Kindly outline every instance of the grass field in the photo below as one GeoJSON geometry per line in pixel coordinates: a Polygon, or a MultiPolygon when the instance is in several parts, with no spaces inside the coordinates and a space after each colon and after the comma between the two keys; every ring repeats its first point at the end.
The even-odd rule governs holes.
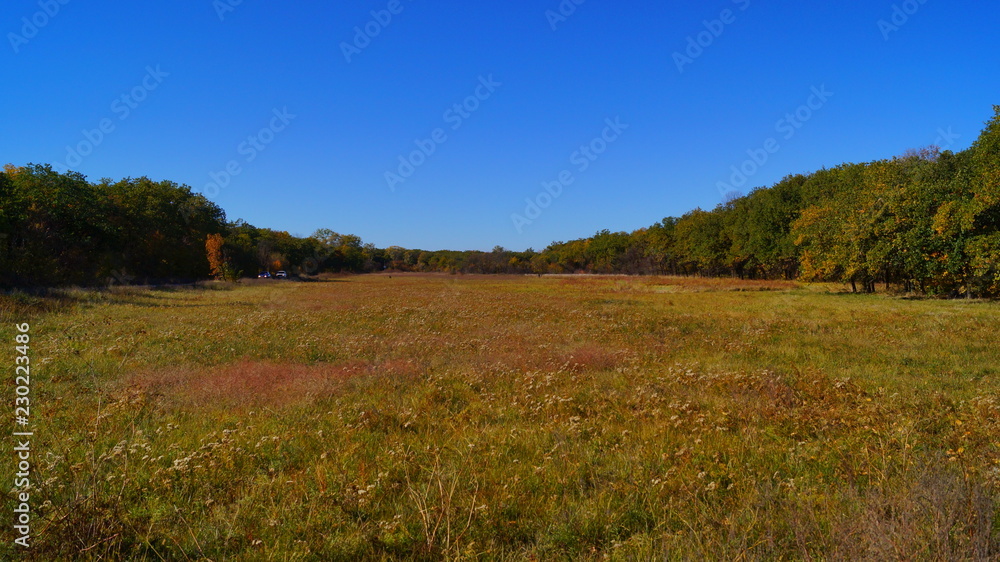
{"type": "Polygon", "coordinates": [[[31,322],[33,448],[33,546],[28,552],[3,542],[0,555],[55,559],[197,560],[516,559],[554,560],[748,559],[996,559],[1000,554],[1000,383],[1000,303],[843,294],[838,286],[675,278],[378,275],[327,280],[152,290],[65,291],[62,298],[0,297],[0,340],[13,367],[15,323],[31,322]]]}

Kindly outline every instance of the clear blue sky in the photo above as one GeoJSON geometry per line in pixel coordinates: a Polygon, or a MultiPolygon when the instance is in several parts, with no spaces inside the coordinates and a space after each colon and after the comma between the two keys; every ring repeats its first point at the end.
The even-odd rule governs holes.
{"type": "Polygon", "coordinates": [[[68,163],[91,179],[146,176],[187,184],[200,192],[232,162],[240,169],[224,188],[205,191],[234,218],[303,236],[321,227],[359,235],[367,242],[427,249],[544,248],[549,242],[589,236],[599,229],[632,230],[697,207],[712,208],[722,199],[718,185],[773,138],[779,147],[740,190],[837,163],[885,158],[938,141],[942,131],[955,133],[950,149],[967,149],[1000,100],[1000,10],[972,0],[789,2],[750,0],[676,2],[586,0],[554,28],[546,11],[558,13],[560,1],[454,2],[399,0],[265,2],[246,0],[218,14],[231,0],[112,2],[7,0],[3,18],[0,160],[15,163],[68,163]],[[525,214],[525,198],[536,199],[565,169],[574,179],[531,223],[516,229],[511,214],[525,214]],[[440,128],[435,151],[391,190],[384,175],[440,128]],[[629,125],[584,171],[573,153],[605,133],[606,118],[629,125]],[[387,25],[368,25],[379,33],[347,60],[343,49],[379,10],[402,8],[387,25]],[[702,32],[703,47],[679,71],[675,56],[702,32]],[[778,122],[811,100],[798,129],[778,122]],[[484,100],[469,100],[467,118],[447,111],[478,92],[484,100]],[[81,147],[89,155],[69,159],[66,146],[81,147]],[[810,92],[824,86],[832,95],[823,103],[810,92]],[[274,124],[256,141],[262,152],[243,142],[274,124]],[[729,11],[727,23],[704,25],[729,11]],[[500,86],[479,87],[490,76],[500,86]],[[295,118],[275,119],[285,108],[295,118]],[[111,132],[84,134],[102,126],[111,132]]]}

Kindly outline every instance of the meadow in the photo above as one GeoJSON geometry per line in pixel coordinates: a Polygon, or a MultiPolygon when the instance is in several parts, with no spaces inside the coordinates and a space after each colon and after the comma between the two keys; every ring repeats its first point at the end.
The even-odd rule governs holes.
{"type": "MultiPolygon", "coordinates": [[[[310,282],[257,282],[149,289],[64,290],[53,296],[0,295],[0,340],[13,367],[15,323],[31,323],[33,454],[33,546],[27,550],[3,541],[0,557],[45,560],[702,560],[980,560],[1000,558],[1000,383],[1000,303],[847,293],[839,285],[665,277],[409,275],[344,276],[310,282]]],[[[5,435],[17,430],[10,414],[5,435]]],[[[16,500],[7,492],[8,515],[16,500]]]]}

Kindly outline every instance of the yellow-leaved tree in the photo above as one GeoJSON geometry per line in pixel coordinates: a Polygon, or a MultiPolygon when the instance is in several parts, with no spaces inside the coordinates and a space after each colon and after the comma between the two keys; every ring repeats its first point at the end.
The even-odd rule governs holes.
{"type": "Polygon", "coordinates": [[[211,274],[219,280],[223,277],[223,270],[225,264],[222,249],[224,242],[223,237],[219,234],[208,234],[206,241],[206,252],[211,274]]]}
{"type": "Polygon", "coordinates": [[[208,234],[206,241],[206,252],[210,267],[211,273],[216,279],[228,281],[238,281],[243,272],[236,270],[226,256],[223,248],[225,243],[223,237],[219,234],[208,234]]]}

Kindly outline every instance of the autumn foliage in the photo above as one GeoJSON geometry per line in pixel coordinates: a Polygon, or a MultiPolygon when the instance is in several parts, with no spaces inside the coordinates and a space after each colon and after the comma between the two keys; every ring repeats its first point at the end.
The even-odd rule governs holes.
{"type": "Polygon", "coordinates": [[[512,251],[499,246],[490,251],[429,251],[393,246],[383,249],[364,243],[359,236],[320,229],[306,239],[237,221],[226,222],[224,211],[186,186],[143,178],[93,184],[77,173],[59,174],[47,166],[7,167],[0,174],[0,286],[125,283],[130,281],[238,277],[240,273],[285,269],[295,275],[341,272],[401,271],[498,274],[595,273],[688,275],[750,279],[793,279],[844,282],[856,291],[873,292],[879,287],[922,294],[993,297],[1000,293],[1000,108],[971,147],[958,153],[933,147],[906,151],[899,157],[864,163],[846,163],[807,174],[790,175],[771,187],[760,187],[708,210],[697,209],[632,232],[601,231],[588,238],[552,243],[543,250],[512,251]]]}
{"type": "Polygon", "coordinates": [[[223,269],[225,264],[222,251],[224,242],[222,236],[218,234],[208,234],[206,241],[206,252],[211,274],[217,278],[221,278],[223,274],[223,269]]]}

